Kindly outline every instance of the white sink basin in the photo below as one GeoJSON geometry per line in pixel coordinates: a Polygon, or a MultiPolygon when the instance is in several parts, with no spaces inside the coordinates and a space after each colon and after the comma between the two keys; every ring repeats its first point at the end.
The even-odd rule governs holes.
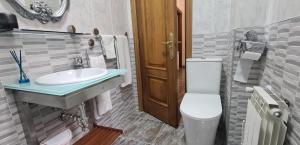
{"type": "Polygon", "coordinates": [[[50,74],[40,77],[36,79],[36,83],[43,85],[60,85],[77,83],[94,79],[98,78],[107,74],[107,70],[106,69],[94,68],[88,68],[84,69],[80,69],[63,71],[50,74]]]}

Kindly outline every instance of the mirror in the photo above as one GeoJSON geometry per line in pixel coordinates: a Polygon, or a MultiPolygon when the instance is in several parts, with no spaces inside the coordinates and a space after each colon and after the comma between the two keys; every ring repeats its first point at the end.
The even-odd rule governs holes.
{"type": "Polygon", "coordinates": [[[37,4],[40,3],[44,3],[51,9],[53,10],[51,11],[55,11],[59,10],[59,9],[61,5],[61,0],[44,0],[39,2],[38,0],[16,0],[19,1],[24,5],[26,9],[31,9],[32,11],[32,6],[37,4]]]}
{"type": "Polygon", "coordinates": [[[68,0],[7,0],[7,2],[11,4],[11,5],[18,13],[24,17],[32,20],[35,19],[39,20],[41,23],[45,24],[49,22],[49,21],[56,22],[60,20],[65,13],[69,6],[70,1],[68,0]]]}

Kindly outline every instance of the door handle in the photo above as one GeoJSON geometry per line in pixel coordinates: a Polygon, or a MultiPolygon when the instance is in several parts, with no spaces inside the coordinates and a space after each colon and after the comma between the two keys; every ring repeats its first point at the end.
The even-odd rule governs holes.
{"type": "Polygon", "coordinates": [[[165,41],[167,42],[162,42],[162,44],[169,45],[174,42],[172,41],[165,41]]]}
{"type": "Polygon", "coordinates": [[[169,57],[171,60],[175,58],[174,51],[174,42],[173,44],[174,40],[174,37],[172,31],[169,35],[171,36],[169,36],[170,38],[169,39],[171,40],[164,42],[161,43],[167,45],[169,56],[169,57]]]}

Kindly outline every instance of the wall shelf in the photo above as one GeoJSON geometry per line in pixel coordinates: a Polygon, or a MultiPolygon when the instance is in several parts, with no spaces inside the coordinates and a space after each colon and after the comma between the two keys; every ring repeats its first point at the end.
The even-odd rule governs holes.
{"type": "Polygon", "coordinates": [[[45,34],[55,34],[70,35],[91,35],[91,33],[73,33],[69,32],[57,31],[53,31],[41,30],[25,29],[15,29],[8,31],[3,31],[7,33],[7,32],[20,33],[25,33],[32,34],[30,33],[45,34]]]}
{"type": "Polygon", "coordinates": [[[127,70],[121,69],[118,70],[114,69],[110,69],[107,74],[102,77],[95,79],[78,83],[62,85],[55,85],[51,86],[44,85],[40,85],[33,82],[26,84],[20,84],[16,83],[10,84],[4,84],[4,89],[12,91],[15,97],[16,101],[23,102],[32,103],[51,107],[65,109],[70,109],[80,104],[84,101],[91,99],[98,95],[116,87],[124,81],[123,75],[125,74],[127,70]]]}

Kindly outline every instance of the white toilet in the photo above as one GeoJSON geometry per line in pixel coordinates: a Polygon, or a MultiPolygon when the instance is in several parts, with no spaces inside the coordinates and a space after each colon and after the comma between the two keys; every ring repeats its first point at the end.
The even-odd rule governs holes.
{"type": "Polygon", "coordinates": [[[221,99],[219,94],[220,88],[221,73],[222,63],[222,59],[218,58],[191,58],[187,60],[186,68],[187,74],[187,92],[184,97],[180,106],[180,111],[182,115],[183,119],[185,133],[187,145],[214,145],[214,142],[219,122],[222,112],[221,99]]]}

